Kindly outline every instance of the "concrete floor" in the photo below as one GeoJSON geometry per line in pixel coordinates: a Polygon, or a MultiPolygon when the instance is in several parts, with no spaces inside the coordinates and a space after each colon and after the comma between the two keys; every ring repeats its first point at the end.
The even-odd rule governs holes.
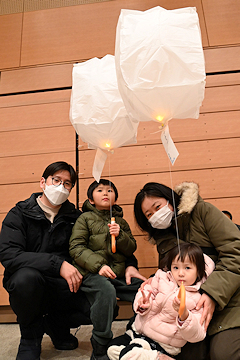
{"type": "MultiPolygon", "coordinates": [[[[46,334],[44,337],[42,343],[42,347],[41,360],[52,360],[50,359],[58,360],[65,359],[74,360],[78,360],[80,359],[85,360],[90,359],[91,354],[92,350],[90,340],[92,329],[92,325],[84,325],[77,331],[76,336],[79,341],[79,346],[77,349],[70,351],[59,351],[54,348],[50,339],[46,334]]],[[[17,324],[0,324],[0,360],[15,360],[17,352],[20,339],[20,335],[19,328],[17,324]]],[[[112,326],[112,330],[115,337],[123,334],[125,330],[128,320],[123,320],[119,321],[114,321],[112,326]]],[[[72,329],[73,336],[77,329],[72,329]]]]}

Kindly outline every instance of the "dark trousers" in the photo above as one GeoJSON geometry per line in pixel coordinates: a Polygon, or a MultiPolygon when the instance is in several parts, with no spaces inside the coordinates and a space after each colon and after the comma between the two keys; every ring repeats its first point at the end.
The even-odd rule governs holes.
{"type": "Polygon", "coordinates": [[[37,270],[30,268],[22,268],[14,273],[4,286],[9,294],[10,305],[17,316],[17,320],[20,326],[21,336],[27,339],[42,337],[44,332],[44,322],[43,315],[47,315],[51,317],[51,322],[54,323],[59,330],[59,337],[64,337],[65,334],[69,334],[70,328],[70,315],[76,311],[81,312],[85,316],[89,318],[90,305],[84,294],[80,290],[76,294],[70,292],[67,282],[62,278],[53,278],[45,276],[37,270]]]}
{"type": "Polygon", "coordinates": [[[130,285],[126,284],[125,278],[117,279],[112,280],[98,274],[89,274],[84,277],[81,287],[81,289],[85,294],[91,305],[90,316],[93,326],[93,337],[100,345],[105,345],[109,342],[113,335],[111,329],[112,322],[114,317],[114,312],[117,302],[117,297],[121,300],[133,302],[137,291],[143,281],[133,277],[130,285]]]}
{"type": "Polygon", "coordinates": [[[213,360],[239,360],[240,358],[240,329],[239,327],[237,328],[229,329],[221,332],[215,335],[210,338],[210,359],[213,360]]]}

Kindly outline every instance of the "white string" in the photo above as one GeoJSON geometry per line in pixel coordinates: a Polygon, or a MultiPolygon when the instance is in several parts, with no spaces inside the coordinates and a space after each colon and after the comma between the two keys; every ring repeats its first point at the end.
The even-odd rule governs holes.
{"type": "Polygon", "coordinates": [[[110,221],[112,217],[112,210],[111,195],[112,187],[111,186],[111,182],[110,178],[111,180],[110,173],[110,155],[111,157],[110,153],[111,154],[109,151],[109,179],[110,193],[110,221]]]}
{"type": "Polygon", "coordinates": [[[168,158],[169,168],[171,184],[172,195],[173,203],[174,213],[174,217],[176,229],[177,242],[179,251],[179,256],[180,254],[180,245],[179,236],[177,220],[177,216],[175,200],[173,187],[172,178],[172,174],[170,165],[170,161],[168,158]]]}

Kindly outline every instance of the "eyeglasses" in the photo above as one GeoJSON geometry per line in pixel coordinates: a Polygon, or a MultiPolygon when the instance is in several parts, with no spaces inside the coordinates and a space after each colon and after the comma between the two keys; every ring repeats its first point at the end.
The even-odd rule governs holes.
{"type": "Polygon", "coordinates": [[[72,182],[67,180],[63,182],[62,180],[56,177],[52,177],[52,184],[57,187],[57,186],[61,186],[59,185],[63,184],[64,188],[70,191],[71,190],[73,186],[72,182]]]}

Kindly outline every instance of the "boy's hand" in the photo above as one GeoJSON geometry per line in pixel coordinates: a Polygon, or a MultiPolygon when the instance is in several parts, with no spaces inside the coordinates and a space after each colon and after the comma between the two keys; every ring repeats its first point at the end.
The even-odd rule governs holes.
{"type": "Polygon", "coordinates": [[[110,235],[115,235],[116,238],[118,236],[120,232],[120,228],[119,224],[115,223],[111,223],[113,224],[108,224],[109,228],[110,235]]]}
{"type": "Polygon", "coordinates": [[[67,282],[69,286],[70,291],[76,293],[81,285],[83,276],[80,273],[75,267],[66,261],[63,261],[63,262],[60,269],[60,276],[64,278],[67,282]]]}
{"type": "Polygon", "coordinates": [[[110,267],[106,265],[105,265],[100,269],[98,274],[107,278],[114,279],[116,278],[116,275],[110,267]]]}
{"type": "MultiPolygon", "coordinates": [[[[172,303],[172,305],[174,309],[177,313],[179,312],[180,304],[180,299],[177,298],[179,297],[175,297],[172,303]]],[[[189,313],[185,305],[184,311],[180,319],[181,320],[183,321],[186,320],[189,314],[189,313]]]]}

